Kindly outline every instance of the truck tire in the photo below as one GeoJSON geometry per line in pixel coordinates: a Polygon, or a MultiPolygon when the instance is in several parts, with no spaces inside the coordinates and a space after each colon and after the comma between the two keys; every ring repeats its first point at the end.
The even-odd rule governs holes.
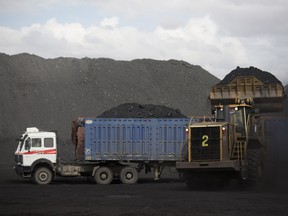
{"type": "Polygon", "coordinates": [[[45,167],[41,167],[37,168],[33,174],[33,178],[32,176],[34,183],[41,185],[43,185],[50,184],[52,182],[53,178],[53,174],[51,170],[49,168],[45,167]]]}
{"type": "Polygon", "coordinates": [[[260,149],[251,149],[247,151],[247,161],[248,165],[247,167],[248,181],[250,184],[257,185],[263,182],[263,151],[260,149]]]}
{"type": "Polygon", "coordinates": [[[101,167],[97,169],[94,176],[95,182],[98,184],[106,185],[111,183],[113,181],[113,177],[114,177],[113,173],[110,168],[106,167],[101,167]]]}
{"type": "Polygon", "coordinates": [[[121,183],[126,184],[133,184],[137,182],[138,180],[138,170],[135,168],[127,166],[127,167],[122,168],[120,172],[119,178],[121,182],[121,183]]]}

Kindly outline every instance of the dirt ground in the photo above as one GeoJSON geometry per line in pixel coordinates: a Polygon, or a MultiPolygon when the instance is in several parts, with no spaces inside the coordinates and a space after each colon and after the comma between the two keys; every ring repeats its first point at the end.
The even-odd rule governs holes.
{"type": "Polygon", "coordinates": [[[83,178],[71,179],[65,179],[59,178],[50,185],[42,186],[32,184],[28,181],[17,177],[12,171],[6,167],[1,167],[0,202],[0,214],[3,215],[101,215],[203,215],[229,215],[262,216],[266,215],[273,216],[287,215],[288,211],[287,200],[288,202],[288,193],[281,191],[264,191],[235,189],[231,188],[227,189],[190,191],[183,182],[175,179],[165,179],[157,182],[147,179],[142,179],[138,184],[132,185],[124,185],[117,182],[111,185],[98,185],[83,178]]]}
{"type": "Polygon", "coordinates": [[[16,176],[13,170],[13,159],[14,151],[16,146],[12,144],[13,140],[9,139],[7,140],[1,140],[0,150],[3,155],[0,159],[0,215],[41,215],[45,216],[62,215],[147,215],[194,215],[215,216],[219,215],[248,216],[279,216],[288,214],[288,186],[284,191],[282,187],[275,189],[245,189],[238,187],[236,183],[232,182],[230,187],[220,189],[220,188],[194,190],[189,190],[183,182],[174,173],[173,177],[168,177],[156,182],[149,178],[141,178],[138,184],[132,185],[124,185],[116,181],[109,185],[98,185],[83,178],[56,178],[52,184],[43,186],[33,184],[29,181],[16,176]]]}

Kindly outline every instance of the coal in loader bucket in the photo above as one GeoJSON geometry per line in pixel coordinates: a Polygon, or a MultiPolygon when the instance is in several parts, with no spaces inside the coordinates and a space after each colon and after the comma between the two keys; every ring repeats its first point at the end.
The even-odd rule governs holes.
{"type": "Polygon", "coordinates": [[[212,109],[219,104],[224,105],[237,103],[237,100],[250,99],[253,104],[254,110],[260,113],[275,112],[283,112],[283,102],[285,95],[284,88],[282,84],[275,76],[268,72],[261,71],[261,70],[253,67],[247,68],[240,68],[238,67],[230,73],[219,83],[213,86],[210,92],[210,97],[211,105],[212,109]]]}

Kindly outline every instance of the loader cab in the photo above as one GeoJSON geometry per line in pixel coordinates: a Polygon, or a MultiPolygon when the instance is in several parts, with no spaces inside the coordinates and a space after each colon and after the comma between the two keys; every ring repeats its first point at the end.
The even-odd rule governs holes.
{"type": "Polygon", "coordinates": [[[247,136],[247,134],[250,118],[251,111],[252,106],[248,104],[244,101],[239,101],[239,103],[232,104],[226,105],[219,105],[215,106],[214,113],[214,117],[215,115],[216,122],[227,122],[236,126],[236,136],[239,137],[243,137],[243,138],[247,136]]]}

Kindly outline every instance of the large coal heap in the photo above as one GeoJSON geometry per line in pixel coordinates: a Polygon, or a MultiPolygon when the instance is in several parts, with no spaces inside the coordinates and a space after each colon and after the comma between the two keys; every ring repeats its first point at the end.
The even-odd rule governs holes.
{"type": "Polygon", "coordinates": [[[246,68],[242,68],[238,67],[234,70],[233,70],[228,74],[225,77],[219,84],[220,85],[225,85],[231,82],[235,77],[242,76],[254,76],[258,79],[264,83],[270,83],[268,84],[278,83],[282,84],[281,83],[275,76],[270,73],[251,66],[252,67],[246,68]]]}
{"type": "Polygon", "coordinates": [[[125,103],[127,104],[122,104],[107,111],[106,111],[97,117],[102,118],[187,118],[187,116],[183,115],[180,110],[161,105],[144,104],[130,103],[125,103]]]}
{"type": "Polygon", "coordinates": [[[0,53],[0,84],[1,88],[0,95],[0,137],[17,137],[28,127],[37,127],[44,130],[57,130],[59,139],[70,145],[70,137],[72,120],[78,117],[84,117],[104,115],[106,110],[111,110],[114,117],[178,117],[178,112],[165,109],[164,113],[158,106],[163,106],[178,109],[186,116],[210,114],[210,103],[208,99],[210,88],[220,80],[199,66],[193,65],[183,61],[172,60],[162,61],[147,59],[141,59],[130,61],[116,61],[112,59],[102,58],[95,59],[89,58],[67,58],[45,59],[38,56],[28,54],[8,55],[0,53]],[[134,106],[133,111],[122,104],[132,104],[130,103],[144,104],[134,106]],[[128,115],[123,115],[122,109],[130,110],[128,115]],[[111,109],[118,106],[121,112],[111,109]],[[155,104],[156,108],[149,104],[155,104]]]}

